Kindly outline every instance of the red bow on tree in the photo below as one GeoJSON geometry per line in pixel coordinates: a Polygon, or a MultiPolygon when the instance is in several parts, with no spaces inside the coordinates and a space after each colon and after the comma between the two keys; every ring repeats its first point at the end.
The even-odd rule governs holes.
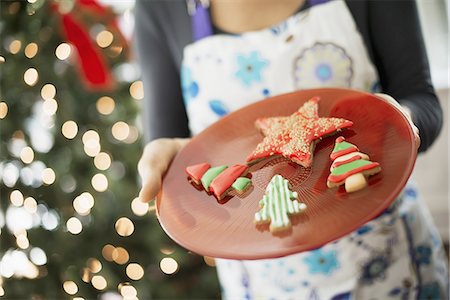
{"type": "Polygon", "coordinates": [[[75,47],[79,64],[80,71],[82,75],[83,81],[87,87],[92,90],[109,90],[113,88],[114,84],[114,79],[108,64],[101,48],[93,41],[88,32],[89,22],[96,24],[100,23],[104,24],[113,35],[115,40],[115,44],[120,46],[122,50],[127,48],[127,42],[117,25],[115,14],[109,9],[101,5],[94,0],[75,0],[73,8],[67,13],[62,11],[57,3],[52,4],[52,8],[61,18],[63,34],[68,42],[75,47]]]}

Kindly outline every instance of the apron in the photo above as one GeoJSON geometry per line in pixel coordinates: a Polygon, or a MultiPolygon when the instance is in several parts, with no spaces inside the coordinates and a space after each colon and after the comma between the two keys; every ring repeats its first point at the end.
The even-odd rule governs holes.
{"type": "MultiPolygon", "coordinates": [[[[378,91],[379,83],[377,73],[350,12],[344,1],[309,0],[309,9],[299,12],[273,27],[237,35],[225,34],[212,34],[212,28],[207,9],[193,0],[194,10],[192,21],[195,42],[185,47],[181,70],[181,84],[191,133],[195,135],[228,113],[267,97],[302,89],[322,87],[341,87],[373,92],[378,91]]],[[[448,292],[448,273],[446,260],[440,239],[425,205],[418,197],[416,189],[409,184],[401,195],[385,213],[344,237],[315,250],[276,259],[243,261],[216,259],[217,269],[224,299],[366,299],[377,297],[381,299],[446,299],[448,292]]]]}

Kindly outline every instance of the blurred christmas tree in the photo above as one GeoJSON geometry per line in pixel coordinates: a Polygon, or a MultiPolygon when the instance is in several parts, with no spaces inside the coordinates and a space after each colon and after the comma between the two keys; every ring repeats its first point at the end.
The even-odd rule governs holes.
{"type": "Polygon", "coordinates": [[[76,298],[83,299],[218,298],[219,290],[214,268],[209,268],[202,257],[190,253],[171,242],[162,231],[150,206],[137,201],[138,186],[136,168],[142,145],[138,128],[139,102],[143,98],[142,83],[138,80],[139,74],[129,59],[126,41],[119,32],[115,14],[92,0],[47,0],[5,1],[1,0],[0,110],[1,144],[0,181],[1,185],[0,228],[0,295],[8,299],[20,298],[47,299],[76,298]]]}

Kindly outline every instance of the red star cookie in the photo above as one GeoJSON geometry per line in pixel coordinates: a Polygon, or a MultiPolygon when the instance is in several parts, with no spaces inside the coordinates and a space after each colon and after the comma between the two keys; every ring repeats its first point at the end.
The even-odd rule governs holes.
{"type": "Polygon", "coordinates": [[[301,106],[298,111],[287,117],[279,117],[261,118],[256,120],[255,124],[265,137],[263,141],[259,143],[253,153],[247,158],[247,162],[251,164],[259,160],[276,155],[281,155],[305,167],[309,167],[311,164],[316,140],[328,135],[332,134],[341,129],[352,126],[353,122],[340,118],[318,117],[318,107],[319,97],[313,97],[301,106]]]}

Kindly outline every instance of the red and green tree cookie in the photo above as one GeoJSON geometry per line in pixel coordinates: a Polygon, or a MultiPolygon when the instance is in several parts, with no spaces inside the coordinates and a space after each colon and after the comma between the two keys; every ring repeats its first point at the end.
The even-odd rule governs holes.
{"type": "Polygon", "coordinates": [[[274,232],[282,231],[291,228],[291,222],[289,216],[298,214],[305,210],[306,206],[304,203],[300,203],[297,199],[298,195],[297,192],[290,190],[290,186],[288,180],[279,175],[275,175],[269,183],[266,189],[265,194],[260,202],[260,206],[261,208],[259,212],[255,213],[254,223],[259,224],[270,223],[270,231],[274,232]]]}
{"type": "Polygon", "coordinates": [[[331,188],[345,184],[345,190],[348,192],[355,192],[367,186],[367,177],[375,174],[381,171],[379,163],[370,161],[368,155],[360,152],[357,146],[354,145],[345,141],[345,138],[341,136],[336,139],[336,143],[330,157],[333,161],[330,170],[330,174],[327,181],[327,186],[331,188]]]}
{"type": "Polygon", "coordinates": [[[243,193],[250,186],[251,182],[250,178],[243,177],[247,171],[247,166],[243,165],[234,165],[230,167],[222,166],[211,167],[210,164],[202,163],[201,164],[193,165],[186,168],[186,172],[190,179],[198,185],[202,185],[205,190],[214,194],[217,199],[221,200],[232,190],[236,190],[237,193],[243,193]]]}

